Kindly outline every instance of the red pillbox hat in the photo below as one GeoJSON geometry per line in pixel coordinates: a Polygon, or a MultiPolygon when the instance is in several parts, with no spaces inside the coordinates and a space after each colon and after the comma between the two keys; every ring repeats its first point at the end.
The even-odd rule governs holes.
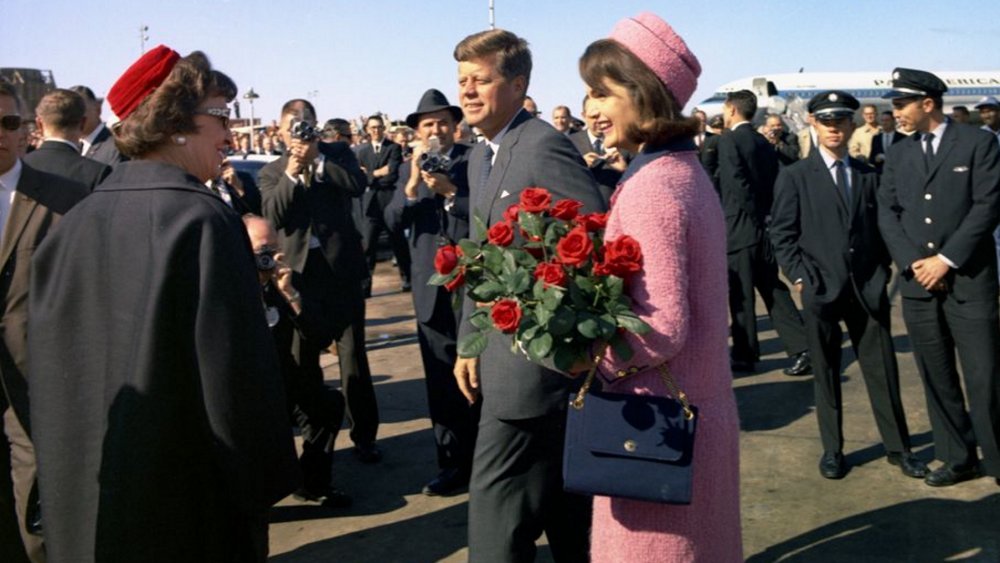
{"type": "Polygon", "coordinates": [[[124,120],[164,81],[180,58],[177,52],[164,45],[159,45],[143,55],[124,72],[111,88],[106,97],[111,109],[120,120],[124,120]]]}

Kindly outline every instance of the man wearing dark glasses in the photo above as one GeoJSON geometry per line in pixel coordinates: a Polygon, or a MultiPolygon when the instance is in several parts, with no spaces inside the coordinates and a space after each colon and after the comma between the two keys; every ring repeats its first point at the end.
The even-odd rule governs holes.
{"type": "Polygon", "coordinates": [[[33,252],[60,217],[89,192],[87,186],[59,176],[40,171],[21,161],[19,155],[24,138],[23,105],[12,85],[0,81],[0,302],[2,306],[2,337],[0,341],[0,411],[5,439],[0,450],[0,562],[45,561],[41,535],[36,535],[38,526],[37,493],[34,489],[36,468],[33,446],[30,439],[28,384],[25,376],[27,360],[27,294],[30,281],[30,265],[33,252]]]}

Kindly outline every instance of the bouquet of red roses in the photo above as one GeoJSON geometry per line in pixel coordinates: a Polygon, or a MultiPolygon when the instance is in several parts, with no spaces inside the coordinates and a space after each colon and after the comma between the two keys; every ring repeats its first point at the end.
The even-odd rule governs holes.
{"type": "Polygon", "coordinates": [[[512,350],[524,352],[535,363],[551,357],[557,368],[566,372],[579,360],[590,360],[595,341],[607,342],[622,359],[628,359],[632,353],[623,336],[624,330],[640,335],[651,330],[631,309],[631,300],[624,292],[626,280],[642,268],[642,255],[639,243],[627,235],[605,243],[602,235],[608,217],[602,213],[579,214],[582,203],[567,198],[553,203],[551,194],[543,188],[527,188],[522,191],[519,203],[511,205],[504,213],[504,219],[487,229],[480,217],[474,217],[479,233],[485,233],[485,239],[475,241],[463,238],[457,245],[441,246],[435,258],[435,273],[428,283],[442,286],[453,292],[465,286],[468,296],[480,305],[468,320],[477,330],[458,340],[458,354],[463,357],[478,357],[487,346],[487,332],[493,330],[512,335],[512,350]]]}

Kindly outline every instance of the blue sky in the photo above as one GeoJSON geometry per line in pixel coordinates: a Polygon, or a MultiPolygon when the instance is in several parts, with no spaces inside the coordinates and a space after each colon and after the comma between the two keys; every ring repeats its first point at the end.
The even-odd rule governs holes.
{"type": "MultiPolygon", "coordinates": [[[[193,50],[206,51],[216,67],[230,75],[243,91],[252,86],[262,97],[256,102],[257,117],[275,118],[283,101],[293,97],[312,97],[323,120],[334,116],[352,119],[379,109],[398,119],[413,111],[423,91],[435,86],[456,102],[456,66],[451,56],[455,44],[465,36],[488,27],[488,0],[308,0],[282,3],[262,0],[77,1],[0,0],[0,65],[52,69],[59,87],[85,83],[101,96],[140,53],[139,25],[149,25],[149,47],[162,42],[185,54],[193,50]]],[[[973,0],[955,5],[929,1],[873,2],[769,1],[533,0],[495,0],[497,25],[528,39],[535,59],[530,91],[547,118],[555,105],[566,104],[577,114],[584,90],[576,70],[577,58],[591,41],[607,36],[617,19],[652,10],[670,23],[698,56],[704,69],[693,101],[702,100],[723,83],[751,75],[798,71],[890,71],[895,65],[942,70],[990,70],[999,68],[1000,21],[996,1],[973,0]]]]}

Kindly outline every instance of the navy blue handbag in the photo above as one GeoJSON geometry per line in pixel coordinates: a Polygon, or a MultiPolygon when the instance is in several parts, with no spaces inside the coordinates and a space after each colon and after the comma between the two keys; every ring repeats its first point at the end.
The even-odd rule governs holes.
{"type": "Polygon", "coordinates": [[[673,397],[623,394],[594,390],[587,393],[594,377],[591,373],[578,393],[571,396],[568,410],[563,462],[564,489],[574,493],[618,497],[659,503],[686,504],[691,503],[692,463],[697,410],[676,387],[664,365],[659,368],[673,397]]]}

